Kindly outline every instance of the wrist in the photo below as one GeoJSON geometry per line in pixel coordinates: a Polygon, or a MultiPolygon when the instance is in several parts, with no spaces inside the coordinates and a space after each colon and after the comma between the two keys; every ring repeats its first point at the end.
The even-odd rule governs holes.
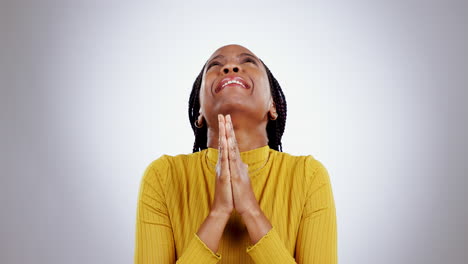
{"type": "Polygon", "coordinates": [[[231,214],[230,213],[226,211],[213,209],[214,210],[211,210],[208,216],[215,219],[221,220],[225,220],[227,221],[229,219],[231,214]]]}
{"type": "Polygon", "coordinates": [[[247,210],[241,214],[243,222],[244,222],[247,228],[249,235],[251,239],[251,243],[254,244],[258,242],[272,227],[272,225],[266,216],[263,212],[259,206],[258,208],[254,208],[250,210],[247,210]]]}
{"type": "Polygon", "coordinates": [[[256,218],[262,215],[263,214],[262,210],[258,207],[253,207],[239,214],[243,217],[241,218],[256,218]]]}

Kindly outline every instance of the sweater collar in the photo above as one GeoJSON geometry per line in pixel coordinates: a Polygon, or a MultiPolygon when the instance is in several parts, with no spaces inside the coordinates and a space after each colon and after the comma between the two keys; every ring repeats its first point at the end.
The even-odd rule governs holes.
{"type": "MultiPolygon", "coordinates": [[[[268,144],[264,146],[260,147],[251,150],[240,152],[241,160],[249,166],[249,172],[255,172],[264,167],[269,158],[271,150],[268,144]]],[[[218,149],[208,147],[207,149],[206,156],[213,169],[216,164],[218,159],[218,149]]]]}
{"type": "MultiPolygon", "coordinates": [[[[254,149],[246,151],[240,152],[240,155],[243,162],[249,165],[262,161],[265,161],[267,158],[270,150],[269,145],[267,145],[254,149]]],[[[208,159],[212,162],[217,163],[218,157],[218,149],[208,147],[207,149],[207,153],[208,159]]]]}

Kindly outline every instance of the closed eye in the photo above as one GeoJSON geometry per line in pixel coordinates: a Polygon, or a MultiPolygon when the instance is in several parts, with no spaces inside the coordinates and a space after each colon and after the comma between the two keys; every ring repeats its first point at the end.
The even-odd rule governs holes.
{"type": "Polygon", "coordinates": [[[211,65],[210,63],[207,69],[207,70],[214,66],[218,65],[222,65],[218,62],[212,62],[211,65]]]}
{"type": "Polygon", "coordinates": [[[244,61],[245,62],[251,62],[255,64],[257,64],[256,61],[255,61],[252,59],[247,57],[244,61]]]}

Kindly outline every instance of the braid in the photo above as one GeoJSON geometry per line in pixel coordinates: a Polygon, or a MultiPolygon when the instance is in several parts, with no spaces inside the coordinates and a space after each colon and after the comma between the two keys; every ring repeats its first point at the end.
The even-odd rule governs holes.
{"type": "MultiPolygon", "coordinates": [[[[262,60],[260,60],[265,68],[269,81],[271,94],[277,110],[278,116],[276,120],[269,120],[266,127],[269,147],[278,151],[282,152],[282,144],[281,139],[285,129],[287,108],[286,100],[280,85],[269,69],[262,60]]],[[[204,66],[193,84],[192,90],[190,96],[188,113],[189,111],[189,120],[195,136],[195,141],[193,147],[193,153],[200,151],[207,148],[207,127],[205,124],[202,128],[197,128],[194,123],[198,117],[200,106],[199,95],[203,76],[204,66]]]]}
{"type": "Polygon", "coordinates": [[[194,123],[198,117],[200,106],[199,96],[202,80],[203,75],[204,67],[203,67],[196,79],[193,85],[189,101],[189,108],[188,110],[190,123],[195,135],[195,141],[193,147],[193,153],[194,153],[207,148],[207,127],[206,125],[200,128],[197,128],[194,123]]]}
{"type": "Polygon", "coordinates": [[[270,120],[267,125],[267,132],[269,141],[268,143],[271,148],[282,152],[282,144],[281,139],[285,129],[287,113],[287,105],[285,97],[280,85],[269,69],[262,60],[260,60],[264,66],[266,70],[270,85],[271,94],[274,102],[278,116],[276,120],[270,120]]]}

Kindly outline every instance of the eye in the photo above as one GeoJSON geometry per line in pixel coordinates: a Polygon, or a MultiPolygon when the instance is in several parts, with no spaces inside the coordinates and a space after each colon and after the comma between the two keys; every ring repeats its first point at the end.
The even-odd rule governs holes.
{"type": "Polygon", "coordinates": [[[218,65],[222,65],[220,63],[215,61],[215,62],[210,63],[207,69],[209,69],[214,66],[218,65]]]}
{"type": "Polygon", "coordinates": [[[245,59],[244,62],[251,62],[255,64],[257,64],[254,60],[248,57],[248,58],[245,59]]]}

